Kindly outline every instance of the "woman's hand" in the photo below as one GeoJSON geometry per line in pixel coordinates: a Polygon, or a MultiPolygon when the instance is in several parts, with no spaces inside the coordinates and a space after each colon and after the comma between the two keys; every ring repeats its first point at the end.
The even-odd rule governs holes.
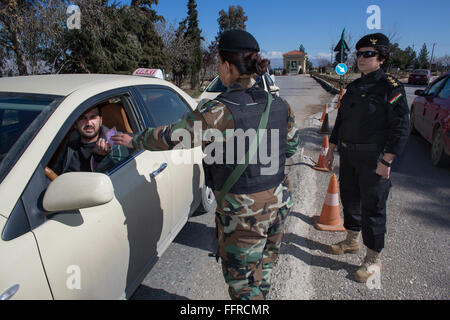
{"type": "Polygon", "coordinates": [[[334,167],[333,162],[334,164],[334,150],[336,146],[336,145],[330,143],[330,145],[324,160],[324,163],[328,170],[333,171],[334,167]]]}
{"type": "Polygon", "coordinates": [[[131,149],[133,148],[132,139],[133,141],[133,136],[129,134],[125,133],[120,133],[111,137],[111,138],[114,142],[114,144],[121,145],[131,149]]]}
{"type": "Polygon", "coordinates": [[[389,179],[390,175],[390,170],[391,168],[385,165],[380,162],[378,162],[377,166],[376,173],[385,179],[389,179]]]}

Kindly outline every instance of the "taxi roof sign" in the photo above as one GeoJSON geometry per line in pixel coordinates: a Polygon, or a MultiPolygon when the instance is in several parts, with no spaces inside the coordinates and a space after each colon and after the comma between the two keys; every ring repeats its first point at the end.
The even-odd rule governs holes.
{"type": "Polygon", "coordinates": [[[164,75],[161,69],[157,69],[141,68],[137,68],[133,73],[133,75],[140,76],[153,77],[158,78],[164,80],[164,75]]]}

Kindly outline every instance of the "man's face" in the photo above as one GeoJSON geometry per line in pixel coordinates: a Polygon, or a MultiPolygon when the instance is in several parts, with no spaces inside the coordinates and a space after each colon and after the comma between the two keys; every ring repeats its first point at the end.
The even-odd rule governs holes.
{"type": "Polygon", "coordinates": [[[94,108],[86,112],[79,117],[75,124],[76,128],[81,136],[82,140],[85,142],[91,142],[97,140],[98,136],[102,123],[102,118],[99,114],[98,108],[94,108]]]}

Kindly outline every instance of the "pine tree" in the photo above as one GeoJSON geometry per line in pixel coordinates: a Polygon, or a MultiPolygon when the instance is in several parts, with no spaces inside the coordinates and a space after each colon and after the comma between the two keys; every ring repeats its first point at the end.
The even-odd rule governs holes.
{"type": "Polygon", "coordinates": [[[426,44],[424,43],[419,53],[418,60],[419,66],[420,64],[420,68],[424,68],[425,69],[429,67],[429,62],[428,57],[429,53],[426,44]]]}
{"type": "Polygon", "coordinates": [[[304,46],[302,45],[304,44],[300,44],[299,49],[299,51],[305,53],[306,55],[306,51],[304,46]]]}
{"type": "Polygon", "coordinates": [[[219,31],[215,41],[217,41],[225,31],[234,30],[246,30],[246,24],[245,24],[248,19],[242,6],[238,5],[236,6],[230,5],[227,12],[223,9],[219,13],[219,17],[217,20],[219,24],[219,31]]]}
{"type": "Polygon", "coordinates": [[[185,39],[187,39],[191,45],[190,60],[189,66],[190,74],[190,83],[191,89],[197,88],[199,84],[199,74],[202,67],[202,56],[201,41],[204,40],[201,35],[201,31],[199,28],[198,16],[197,7],[195,0],[188,0],[188,7],[187,28],[185,34],[185,39]]]}

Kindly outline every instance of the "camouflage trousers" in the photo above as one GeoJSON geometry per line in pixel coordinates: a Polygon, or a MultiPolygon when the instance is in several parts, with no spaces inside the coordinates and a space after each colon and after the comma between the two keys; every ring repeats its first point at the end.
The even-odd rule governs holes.
{"type": "Polygon", "coordinates": [[[216,214],[216,221],[219,250],[218,251],[222,264],[222,269],[224,278],[229,287],[229,294],[232,300],[265,299],[271,285],[271,273],[274,263],[278,257],[284,230],[284,225],[293,204],[291,186],[287,177],[278,187],[252,194],[227,194],[223,202],[223,209],[218,206],[216,214]]]}

